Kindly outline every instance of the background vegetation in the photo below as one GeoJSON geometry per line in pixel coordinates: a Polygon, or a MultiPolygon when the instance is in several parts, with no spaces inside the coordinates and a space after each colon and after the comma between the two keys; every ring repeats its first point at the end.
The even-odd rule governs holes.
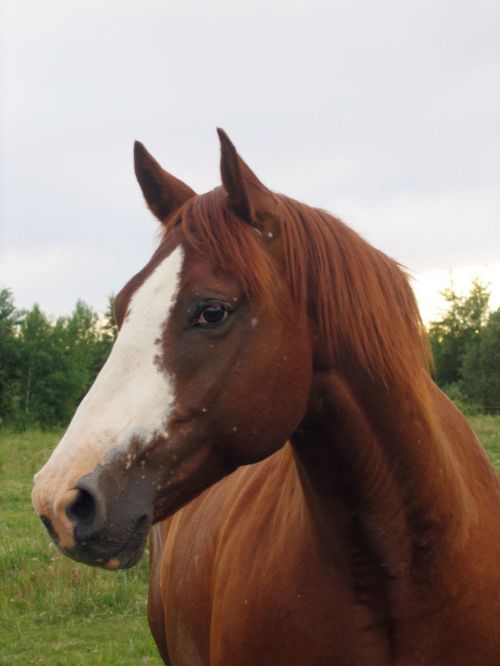
{"type": "Polygon", "coordinates": [[[465,414],[492,413],[500,413],[500,309],[490,312],[489,307],[490,291],[477,280],[474,280],[469,293],[461,296],[451,287],[442,292],[449,307],[441,319],[430,324],[429,333],[435,364],[435,380],[459,406],[465,414]]]}
{"type": "Polygon", "coordinates": [[[108,355],[116,335],[111,298],[107,310],[102,318],[81,300],[77,302],[71,315],[50,320],[36,304],[29,310],[19,310],[15,307],[11,292],[3,288],[0,292],[0,418],[3,425],[19,431],[33,426],[45,428],[64,425],[68,423],[76,407],[89,388],[108,355]]]}
{"type": "MultiPolygon", "coordinates": [[[[27,312],[16,309],[10,291],[0,289],[0,416],[3,426],[0,431],[0,665],[46,664],[52,666],[161,664],[146,621],[147,577],[147,557],[130,571],[110,572],[92,569],[72,562],[58,553],[30,507],[31,477],[47,459],[80,400],[86,392],[109,352],[116,334],[111,301],[103,318],[79,300],[70,316],[50,320],[37,305],[27,312]]],[[[429,333],[435,359],[435,378],[466,413],[473,428],[483,443],[496,470],[500,473],[500,415],[500,381],[500,310],[489,312],[489,292],[480,282],[474,282],[468,295],[459,295],[450,287],[445,293],[448,309],[441,319],[430,324],[429,333]]]]}

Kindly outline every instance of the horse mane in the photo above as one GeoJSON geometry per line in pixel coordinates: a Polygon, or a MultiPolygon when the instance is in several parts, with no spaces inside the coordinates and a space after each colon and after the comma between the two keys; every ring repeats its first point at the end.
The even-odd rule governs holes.
{"type": "MultiPolygon", "coordinates": [[[[344,359],[356,359],[367,373],[387,386],[394,383],[415,386],[415,382],[422,383],[422,370],[426,369],[430,358],[428,342],[413,292],[404,269],[396,262],[376,249],[341,221],[325,211],[313,208],[282,195],[272,194],[278,225],[277,235],[281,240],[284,254],[286,279],[301,313],[309,315],[316,325],[317,347],[324,364],[337,365],[344,359]]],[[[228,204],[224,190],[220,187],[208,193],[194,197],[185,203],[165,228],[165,235],[175,226],[180,226],[187,241],[202,254],[210,256],[220,269],[234,274],[248,298],[258,297],[269,302],[274,299],[277,279],[276,268],[265,246],[270,241],[249,225],[236,219],[228,204]]]]}

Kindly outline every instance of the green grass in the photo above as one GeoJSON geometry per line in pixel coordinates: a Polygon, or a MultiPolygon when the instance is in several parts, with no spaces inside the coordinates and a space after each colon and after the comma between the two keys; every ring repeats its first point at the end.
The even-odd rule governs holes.
{"type": "Polygon", "coordinates": [[[25,666],[33,664],[47,664],[51,666],[96,665],[162,665],[147,625],[146,612],[147,586],[147,556],[134,569],[117,572],[102,571],[74,563],[57,552],[31,506],[30,497],[32,476],[46,460],[61,433],[30,431],[23,434],[0,434],[0,664],[25,666]]]}
{"type": "MultiPolygon", "coordinates": [[[[136,567],[128,571],[110,572],[94,569],[74,563],[58,553],[31,507],[30,498],[32,476],[46,460],[61,433],[31,431],[21,434],[0,433],[0,663],[10,666],[40,664],[52,666],[105,665],[110,666],[147,665],[162,664],[147,626],[146,613],[147,585],[147,557],[136,567]]],[[[500,473],[500,416],[470,417],[469,421],[483,443],[496,470],[500,473]]]]}
{"type": "Polygon", "coordinates": [[[468,421],[485,448],[490,461],[498,474],[500,475],[500,415],[495,416],[472,416],[468,417],[468,421]]]}

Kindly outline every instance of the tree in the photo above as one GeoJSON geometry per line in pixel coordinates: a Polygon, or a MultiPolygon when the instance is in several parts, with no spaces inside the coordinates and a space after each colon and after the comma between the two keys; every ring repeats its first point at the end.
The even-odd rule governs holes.
{"type": "Polygon", "coordinates": [[[0,423],[7,423],[13,419],[18,407],[19,387],[19,360],[20,356],[19,341],[16,335],[20,316],[14,305],[12,294],[9,289],[0,289],[0,423]]]}
{"type": "Polygon", "coordinates": [[[0,424],[21,428],[34,426],[51,427],[55,425],[65,425],[71,418],[78,404],[87,392],[106,359],[116,337],[117,329],[113,313],[113,297],[109,299],[107,310],[102,320],[90,306],[79,300],[70,316],[60,317],[55,321],[49,319],[36,304],[28,311],[19,311],[15,308],[11,292],[2,288],[0,295],[0,424]]]}
{"type": "Polygon", "coordinates": [[[17,425],[24,427],[31,425],[50,425],[54,420],[56,410],[57,398],[52,379],[56,362],[56,350],[54,346],[53,329],[47,317],[41,310],[38,305],[34,305],[29,311],[24,314],[19,327],[19,406],[16,416],[17,425]]]}
{"type": "Polygon", "coordinates": [[[118,333],[118,329],[114,314],[114,296],[112,295],[108,298],[108,302],[103,319],[99,327],[99,338],[95,352],[94,373],[97,374],[102,366],[103,366],[110,352],[118,333]]]}
{"type": "Polygon", "coordinates": [[[460,382],[463,362],[468,349],[475,341],[487,321],[490,290],[476,278],[472,283],[471,289],[468,295],[459,295],[452,286],[446,289],[442,293],[448,304],[448,309],[443,318],[439,321],[432,322],[429,329],[429,334],[435,362],[435,378],[438,384],[443,387],[449,386],[460,382]]]}
{"type": "Polygon", "coordinates": [[[78,300],[73,311],[69,317],[58,318],[53,330],[53,336],[55,345],[54,354],[54,369],[51,379],[51,383],[58,396],[57,402],[54,406],[53,417],[55,423],[64,424],[68,422],[72,416],[76,407],[88,391],[104,361],[108,350],[104,351],[103,335],[99,322],[99,318],[96,312],[82,300],[78,300]]]}
{"type": "Polygon", "coordinates": [[[484,410],[497,412],[500,408],[500,308],[490,314],[486,325],[480,331],[473,343],[467,348],[462,365],[462,390],[464,397],[473,403],[480,405],[484,410]]]}

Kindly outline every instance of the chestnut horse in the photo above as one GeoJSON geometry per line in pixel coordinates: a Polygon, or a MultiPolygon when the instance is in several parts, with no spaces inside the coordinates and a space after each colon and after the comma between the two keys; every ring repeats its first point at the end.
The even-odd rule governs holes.
{"type": "Polygon", "coordinates": [[[110,569],[132,566],[140,559],[151,524],[149,620],[160,654],[174,666],[339,666],[500,665],[500,486],[477,440],[460,413],[429,378],[427,342],[408,279],[399,266],[331,215],[269,191],[245,164],[226,135],[220,130],[222,186],[202,196],[163,170],[139,142],[135,148],[135,170],[147,204],[164,226],[160,244],[148,264],[128,282],[115,301],[120,332],[109,358],[48,462],[35,478],[33,504],[62,552],[77,560],[110,569]]]}

